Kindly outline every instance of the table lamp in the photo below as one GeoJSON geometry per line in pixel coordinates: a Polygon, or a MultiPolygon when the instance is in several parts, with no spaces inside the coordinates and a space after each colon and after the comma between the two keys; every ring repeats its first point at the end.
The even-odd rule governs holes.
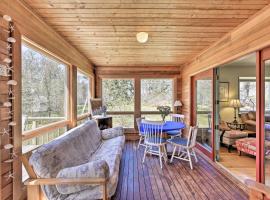
{"type": "Polygon", "coordinates": [[[233,123],[236,124],[238,123],[236,119],[236,109],[240,108],[241,106],[242,108],[242,105],[239,99],[231,99],[230,102],[230,106],[234,108],[234,119],[233,123]]]}
{"type": "Polygon", "coordinates": [[[180,100],[176,100],[174,103],[174,107],[176,107],[176,110],[178,114],[178,107],[181,107],[183,105],[181,101],[180,100]]]}

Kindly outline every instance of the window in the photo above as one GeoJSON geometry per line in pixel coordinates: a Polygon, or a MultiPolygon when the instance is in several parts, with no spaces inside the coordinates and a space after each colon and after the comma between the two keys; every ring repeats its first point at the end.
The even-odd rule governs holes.
{"type": "Polygon", "coordinates": [[[77,74],[77,115],[79,116],[86,113],[89,113],[89,108],[90,102],[89,104],[90,98],[90,81],[89,77],[82,73],[78,71],[77,74]]]}
{"type": "Polygon", "coordinates": [[[66,100],[67,88],[67,67],[66,65],[51,57],[46,54],[36,50],[27,45],[23,44],[22,47],[22,116],[22,127],[23,131],[33,130],[33,129],[56,122],[60,121],[65,120],[67,116],[66,112],[67,104],[66,100]]]}
{"type": "Polygon", "coordinates": [[[141,111],[157,111],[157,106],[170,106],[172,109],[173,101],[173,79],[142,79],[141,82],[141,111]]]}
{"type": "MultiPolygon", "coordinates": [[[[198,123],[200,128],[211,128],[210,125],[210,123],[211,119],[210,119],[212,111],[212,96],[210,95],[204,95],[207,94],[211,94],[212,92],[212,80],[210,79],[202,79],[196,81],[196,113],[197,123],[198,123]]],[[[209,137],[211,136],[210,134],[209,137]]]]}
{"type": "Polygon", "coordinates": [[[242,112],[251,111],[255,111],[256,109],[256,78],[240,77],[239,80],[239,97],[243,107],[240,108],[241,113],[242,112]]]}
{"type": "Polygon", "coordinates": [[[113,114],[113,126],[116,126],[121,125],[127,128],[133,128],[134,126],[134,107],[135,103],[134,96],[135,96],[134,81],[133,79],[103,79],[102,82],[102,91],[103,105],[104,103],[107,107],[108,111],[109,114],[113,114]]]}

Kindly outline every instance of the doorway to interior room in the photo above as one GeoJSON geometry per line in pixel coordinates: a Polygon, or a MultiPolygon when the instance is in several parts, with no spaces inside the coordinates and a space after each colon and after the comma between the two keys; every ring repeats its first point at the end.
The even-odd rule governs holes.
{"type": "Polygon", "coordinates": [[[217,86],[215,89],[217,98],[216,104],[216,124],[219,130],[215,136],[216,156],[216,161],[220,164],[227,170],[241,181],[244,182],[246,178],[256,180],[256,102],[256,54],[253,53],[218,67],[218,75],[215,81],[217,86]]]}

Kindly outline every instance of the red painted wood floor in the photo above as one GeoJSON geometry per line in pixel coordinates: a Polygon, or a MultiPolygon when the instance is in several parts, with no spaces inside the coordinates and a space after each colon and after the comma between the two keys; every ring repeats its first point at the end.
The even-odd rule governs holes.
{"type": "Polygon", "coordinates": [[[167,164],[161,169],[159,165],[158,157],[154,156],[147,156],[144,164],[142,164],[143,148],[139,150],[136,149],[137,142],[127,142],[125,148],[122,159],[120,169],[120,174],[119,181],[116,193],[113,197],[112,200],[122,200],[158,199],[162,200],[169,199],[181,199],[185,200],[198,199],[211,199],[215,200],[222,199],[248,199],[247,193],[239,187],[239,183],[229,176],[225,176],[214,164],[210,164],[206,159],[199,155],[199,162],[195,166],[193,170],[190,169],[187,162],[176,160],[171,164],[167,164]]]}

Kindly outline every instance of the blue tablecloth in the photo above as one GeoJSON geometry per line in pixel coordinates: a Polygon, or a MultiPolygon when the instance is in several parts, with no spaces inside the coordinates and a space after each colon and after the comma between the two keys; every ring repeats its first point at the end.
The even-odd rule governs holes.
{"type": "MultiPolygon", "coordinates": [[[[167,121],[166,121],[163,127],[163,132],[171,131],[176,130],[184,129],[186,126],[185,124],[181,122],[167,121]]],[[[141,123],[140,129],[142,133],[143,131],[143,125],[141,123]]]]}

